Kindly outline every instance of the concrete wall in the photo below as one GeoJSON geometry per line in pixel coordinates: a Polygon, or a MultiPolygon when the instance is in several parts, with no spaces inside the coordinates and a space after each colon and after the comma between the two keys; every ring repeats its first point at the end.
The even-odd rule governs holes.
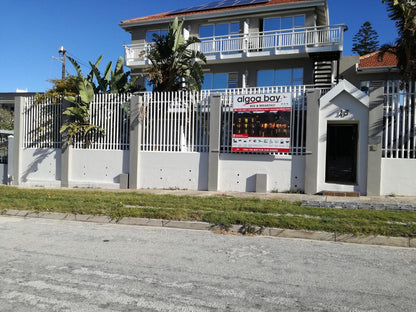
{"type": "Polygon", "coordinates": [[[27,148],[21,150],[21,162],[20,183],[28,185],[40,185],[50,187],[56,187],[60,186],[61,172],[60,170],[61,166],[61,149],[41,149],[27,148]]]}
{"type": "Polygon", "coordinates": [[[235,154],[221,154],[219,166],[219,190],[224,191],[256,192],[256,174],[267,174],[267,192],[277,191],[282,192],[291,190],[293,191],[304,190],[304,177],[305,161],[303,156],[283,157],[275,158],[278,156],[270,155],[257,155],[235,154]]]}
{"type": "Polygon", "coordinates": [[[416,196],[416,186],[415,182],[416,172],[416,159],[394,159],[382,158],[381,165],[381,195],[391,195],[416,196]]]}
{"type": "Polygon", "coordinates": [[[208,153],[181,153],[159,152],[142,152],[140,158],[140,167],[139,171],[141,188],[174,189],[208,190],[208,153]]]}
{"type": "Polygon", "coordinates": [[[71,151],[70,161],[69,184],[70,188],[75,186],[82,187],[91,187],[114,188],[119,188],[120,178],[120,174],[127,174],[129,171],[129,151],[115,150],[91,150],[75,149],[71,151]]]}
{"type": "MultiPolygon", "coordinates": [[[[219,191],[231,191],[252,192],[256,192],[256,174],[267,174],[267,192],[276,191],[282,192],[292,190],[303,190],[304,184],[304,157],[302,156],[276,158],[274,155],[220,154],[219,165],[219,191]]],[[[141,154],[140,177],[140,188],[173,189],[208,190],[208,153],[178,153],[144,152],[141,154]]]]}
{"type": "Polygon", "coordinates": [[[7,174],[8,172],[8,165],[6,164],[0,163],[0,184],[7,184],[8,182],[7,174]]]}

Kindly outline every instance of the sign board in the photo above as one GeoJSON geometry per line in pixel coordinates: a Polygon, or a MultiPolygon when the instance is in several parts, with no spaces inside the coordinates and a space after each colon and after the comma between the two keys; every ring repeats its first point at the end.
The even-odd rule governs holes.
{"type": "Polygon", "coordinates": [[[233,95],[233,122],[232,151],[239,152],[279,152],[286,153],[290,151],[290,125],[292,102],[292,93],[277,93],[273,94],[259,94],[233,95]]]}

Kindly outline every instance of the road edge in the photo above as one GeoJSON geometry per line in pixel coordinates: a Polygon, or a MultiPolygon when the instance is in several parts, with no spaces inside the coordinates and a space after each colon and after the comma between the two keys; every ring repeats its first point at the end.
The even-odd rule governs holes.
{"type": "MultiPolygon", "coordinates": [[[[249,230],[240,225],[234,225],[225,230],[219,226],[217,226],[204,222],[156,219],[125,217],[119,220],[114,220],[107,216],[101,216],[74,214],[51,212],[36,212],[24,210],[17,210],[10,209],[1,211],[0,215],[13,217],[32,218],[39,218],[70,221],[89,222],[103,224],[107,223],[124,225],[145,226],[161,227],[192,230],[219,231],[226,233],[240,234],[249,230]]],[[[299,230],[272,228],[263,228],[254,227],[248,231],[256,235],[285,238],[291,238],[324,241],[360,244],[375,245],[397,247],[416,248],[416,238],[398,237],[392,237],[373,235],[366,236],[362,235],[358,236],[353,234],[341,234],[326,232],[299,230]]]]}

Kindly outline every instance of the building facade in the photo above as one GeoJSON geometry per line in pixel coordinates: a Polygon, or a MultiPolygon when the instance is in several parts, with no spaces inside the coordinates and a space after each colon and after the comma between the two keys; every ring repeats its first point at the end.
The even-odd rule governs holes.
{"type": "MultiPolygon", "coordinates": [[[[119,25],[132,36],[131,45],[125,46],[125,62],[134,75],[142,76],[143,70],[149,63],[145,55],[152,42],[153,34],[166,35],[169,23],[176,18],[185,20],[183,31],[184,39],[194,36],[202,40],[194,48],[205,54],[208,63],[203,66],[204,74],[203,89],[218,89],[292,85],[309,85],[328,88],[337,81],[337,62],[342,54],[344,25],[329,25],[328,6],[326,0],[264,0],[236,1],[231,0],[214,2],[205,5],[126,20],[119,25]]],[[[147,85],[143,77],[140,84],[147,85]]]]}

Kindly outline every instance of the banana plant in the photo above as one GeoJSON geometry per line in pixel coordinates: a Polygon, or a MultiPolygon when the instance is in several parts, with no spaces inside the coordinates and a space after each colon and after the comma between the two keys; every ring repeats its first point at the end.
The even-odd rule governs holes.
{"type": "Polygon", "coordinates": [[[93,100],[94,96],[94,88],[92,83],[88,79],[84,77],[80,68],[76,61],[69,57],[68,57],[77,72],[76,84],[78,92],[78,96],[68,96],[64,98],[71,104],[62,114],[68,116],[68,120],[61,126],[60,133],[66,133],[66,139],[65,143],[69,145],[73,144],[75,138],[81,137],[87,149],[91,143],[92,138],[94,134],[103,134],[105,130],[100,127],[90,123],[90,104],[93,100]]]}

